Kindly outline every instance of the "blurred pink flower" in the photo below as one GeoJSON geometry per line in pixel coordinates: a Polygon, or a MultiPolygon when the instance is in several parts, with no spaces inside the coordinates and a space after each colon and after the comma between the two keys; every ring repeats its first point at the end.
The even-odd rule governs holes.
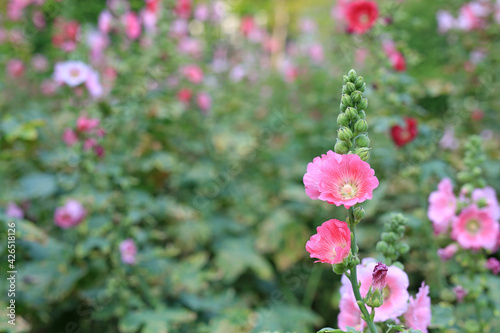
{"type": "Polygon", "coordinates": [[[302,33],[307,34],[314,33],[317,29],[317,25],[315,21],[311,19],[307,18],[304,18],[300,20],[300,28],[302,33]]]}
{"type": "Polygon", "coordinates": [[[485,200],[487,207],[481,208],[490,214],[491,218],[498,221],[500,218],[500,206],[497,199],[496,195],[496,191],[492,187],[486,186],[488,187],[482,188],[474,189],[472,193],[472,200],[477,206],[480,199],[485,200]]]}
{"type": "Polygon", "coordinates": [[[179,53],[184,54],[188,54],[194,57],[197,57],[201,55],[202,47],[201,41],[198,39],[189,37],[185,37],[179,40],[178,49],[179,53]]]}
{"type": "Polygon", "coordinates": [[[196,99],[197,103],[201,110],[206,112],[207,111],[211,108],[211,98],[209,94],[205,92],[201,92],[197,95],[196,99]]]}
{"type": "Polygon", "coordinates": [[[340,289],[341,297],[339,305],[340,311],[337,319],[339,328],[345,330],[349,327],[355,328],[357,330],[362,331],[366,326],[365,322],[361,318],[361,313],[354,297],[350,295],[348,291],[346,291],[347,286],[342,285],[340,289]]]}
{"type": "Polygon", "coordinates": [[[24,213],[21,207],[20,207],[13,202],[9,202],[7,205],[6,210],[5,212],[6,216],[13,218],[21,219],[24,217],[24,213]]]}
{"type": "Polygon", "coordinates": [[[32,58],[31,62],[34,69],[38,72],[44,72],[48,69],[49,63],[47,59],[44,55],[40,54],[35,54],[32,58]]]}
{"type": "Polygon", "coordinates": [[[107,10],[103,10],[100,14],[98,20],[98,28],[102,33],[107,34],[110,32],[112,25],[113,17],[111,13],[107,10]]]}
{"type": "Polygon", "coordinates": [[[500,262],[498,259],[491,257],[493,258],[489,258],[486,263],[486,268],[492,271],[493,274],[498,275],[500,272],[500,262]]]}
{"type": "Polygon", "coordinates": [[[255,27],[256,29],[256,26],[254,18],[251,16],[243,16],[241,20],[240,29],[241,33],[245,36],[248,36],[255,27]]]}
{"type": "Polygon", "coordinates": [[[66,52],[70,52],[75,50],[79,39],[80,25],[77,21],[67,21],[60,17],[57,17],[54,24],[54,28],[55,32],[52,38],[53,45],[61,49],[66,52]]]}
{"type": "Polygon", "coordinates": [[[460,285],[458,285],[453,288],[453,292],[454,292],[458,303],[461,303],[468,293],[469,292],[460,285]]]}
{"type": "Polygon", "coordinates": [[[499,223],[493,219],[487,211],[479,209],[474,205],[472,205],[462,210],[458,217],[453,221],[451,237],[458,242],[460,246],[466,249],[472,249],[476,250],[482,248],[489,250],[492,250],[496,245],[499,234],[499,223]]]}
{"type": "Polygon", "coordinates": [[[181,71],[184,76],[190,81],[193,83],[198,84],[202,82],[203,80],[203,72],[201,68],[197,65],[193,64],[189,65],[187,65],[182,68],[181,71]]]}
{"type": "Polygon", "coordinates": [[[70,147],[78,143],[78,137],[76,133],[73,129],[67,128],[64,132],[62,137],[63,141],[66,145],[70,147]]]}
{"type": "Polygon", "coordinates": [[[57,90],[60,84],[50,79],[45,79],[47,80],[42,81],[40,88],[41,91],[43,95],[50,96],[54,94],[57,90]]]}
{"type": "Polygon", "coordinates": [[[97,143],[96,139],[92,138],[89,138],[84,141],[83,146],[84,151],[88,151],[97,147],[97,143]]]}
{"type": "Polygon", "coordinates": [[[303,178],[306,194],[313,200],[318,199],[338,206],[343,205],[347,209],[356,204],[372,198],[373,190],[378,187],[379,183],[378,179],[374,175],[374,171],[367,162],[361,160],[359,156],[354,154],[346,155],[337,154],[330,150],[325,154],[320,157],[316,157],[307,167],[307,171],[303,178]]]}
{"type": "Polygon", "coordinates": [[[11,78],[18,78],[23,76],[25,71],[25,67],[23,62],[21,60],[17,59],[11,59],[7,64],[7,72],[11,78]]]}
{"type": "Polygon", "coordinates": [[[409,302],[408,309],[404,315],[406,326],[413,329],[422,331],[422,333],[428,333],[428,327],[430,326],[432,314],[431,311],[431,300],[429,296],[429,286],[426,286],[424,281],[415,297],[416,298],[410,297],[409,302]]]}
{"type": "Polygon", "coordinates": [[[428,200],[429,202],[428,217],[433,223],[434,230],[436,234],[440,234],[446,232],[455,215],[455,211],[457,207],[457,200],[453,192],[453,186],[449,178],[442,179],[438,185],[438,190],[431,193],[428,200]]]}
{"type": "Polygon", "coordinates": [[[194,15],[195,19],[201,21],[205,21],[209,18],[210,10],[208,5],[204,3],[199,3],[195,9],[194,15]]]}
{"type": "Polygon", "coordinates": [[[88,65],[80,61],[68,61],[64,62],[55,64],[54,75],[54,81],[61,83],[65,83],[71,87],[75,87],[85,82],[86,81],[91,70],[88,65]]]}
{"type": "Polygon", "coordinates": [[[349,255],[350,251],[351,241],[350,231],[346,222],[341,221],[334,219],[332,219],[325,222],[320,226],[317,227],[317,234],[314,234],[306,244],[306,250],[310,253],[310,257],[320,259],[314,262],[334,264],[342,263],[345,258],[349,255]]]}
{"type": "Polygon", "coordinates": [[[133,239],[130,238],[125,240],[120,243],[119,248],[121,256],[121,261],[126,264],[132,265],[136,263],[137,248],[133,239]]]}
{"type": "Polygon", "coordinates": [[[140,12],[141,19],[144,25],[146,31],[150,33],[154,33],[156,32],[158,17],[157,13],[146,9],[140,12]]]}
{"type": "Polygon", "coordinates": [[[438,25],[438,31],[441,33],[445,33],[452,29],[456,27],[457,24],[455,19],[452,15],[452,14],[447,11],[443,10],[441,10],[436,13],[436,17],[438,25]]]}
{"type": "Polygon", "coordinates": [[[309,54],[311,58],[312,61],[316,63],[319,63],[323,62],[324,58],[324,54],[323,47],[320,43],[314,43],[309,49],[309,54]]]}
{"type": "Polygon", "coordinates": [[[99,73],[93,70],[90,70],[87,79],[85,83],[86,87],[90,94],[93,98],[98,98],[102,97],[103,93],[103,88],[100,82],[99,77],[99,73]]]}
{"type": "Polygon", "coordinates": [[[191,90],[187,89],[182,89],[178,92],[177,96],[179,101],[186,104],[191,100],[192,94],[191,90]]]}
{"type": "Polygon", "coordinates": [[[124,15],[123,19],[123,23],[125,27],[125,31],[128,38],[132,40],[138,39],[141,34],[141,24],[138,16],[135,12],[129,11],[124,15]]]}
{"type": "Polygon", "coordinates": [[[33,24],[39,29],[40,29],[44,28],[46,24],[43,12],[39,10],[37,10],[33,13],[32,18],[33,24]]]}
{"type": "Polygon", "coordinates": [[[179,38],[187,35],[188,31],[188,23],[186,20],[180,19],[176,19],[171,23],[170,32],[170,36],[175,38],[179,38]]]}
{"type": "Polygon", "coordinates": [[[82,116],[79,116],[76,123],[76,127],[77,131],[85,133],[89,133],[91,132],[99,126],[100,120],[96,118],[89,118],[85,115],[80,115],[82,116]]]}
{"type": "Polygon", "coordinates": [[[401,72],[406,70],[406,61],[402,53],[395,51],[397,52],[393,52],[389,57],[390,62],[394,70],[397,71],[401,72]]]}
{"type": "Polygon", "coordinates": [[[491,12],[487,4],[484,4],[478,1],[473,2],[475,1],[464,4],[459,11],[459,15],[456,22],[457,28],[466,31],[470,31],[474,29],[478,29],[484,27],[484,18],[491,12]]]}
{"type": "Polygon", "coordinates": [[[93,62],[98,63],[102,61],[103,55],[104,50],[109,46],[110,41],[108,35],[105,34],[97,30],[92,30],[87,35],[87,43],[90,48],[90,55],[93,62]]]}
{"type": "Polygon", "coordinates": [[[454,150],[458,149],[460,143],[458,139],[455,136],[455,131],[453,127],[446,127],[443,136],[439,142],[439,146],[443,149],[449,149],[454,151],[454,150]]]}
{"type": "Polygon", "coordinates": [[[58,207],[55,212],[54,218],[55,224],[64,229],[70,228],[75,226],[82,222],[86,215],[86,211],[84,207],[76,200],[71,199],[66,202],[64,206],[58,207]]]}
{"type": "Polygon", "coordinates": [[[444,248],[440,249],[437,250],[438,255],[442,261],[446,261],[450,259],[455,255],[458,250],[458,248],[457,244],[453,243],[451,244],[450,244],[444,248]]]}
{"type": "Polygon", "coordinates": [[[174,10],[174,11],[177,15],[179,18],[188,19],[191,15],[192,6],[191,4],[191,0],[176,0],[176,4],[174,10]]]}

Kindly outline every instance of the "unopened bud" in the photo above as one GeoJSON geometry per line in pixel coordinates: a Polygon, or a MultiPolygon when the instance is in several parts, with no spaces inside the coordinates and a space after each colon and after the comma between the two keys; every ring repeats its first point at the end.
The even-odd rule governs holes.
{"type": "Polygon", "coordinates": [[[362,87],[364,83],[364,78],[361,76],[359,76],[355,81],[354,83],[356,88],[358,89],[362,87]]]}
{"type": "Polygon", "coordinates": [[[359,103],[361,101],[362,97],[362,92],[358,91],[353,91],[355,92],[351,93],[352,101],[355,103],[359,103]]]}
{"type": "Polygon", "coordinates": [[[366,120],[362,119],[358,119],[360,120],[357,120],[354,126],[355,130],[360,133],[366,132],[368,128],[368,124],[367,124],[366,120]]]}
{"type": "Polygon", "coordinates": [[[341,102],[340,105],[340,111],[343,112],[347,109],[347,105],[346,105],[341,102]]]}
{"type": "Polygon", "coordinates": [[[354,82],[355,82],[358,76],[355,70],[353,69],[351,69],[348,73],[348,75],[349,81],[354,82]]]}
{"type": "Polygon", "coordinates": [[[357,89],[360,90],[358,91],[365,92],[366,88],[366,83],[363,83],[363,85],[357,89]]]}
{"type": "Polygon", "coordinates": [[[349,79],[347,75],[343,75],[343,84],[347,84],[345,83],[349,82],[349,79]]]}
{"type": "Polygon", "coordinates": [[[352,131],[347,127],[343,127],[338,130],[338,138],[343,141],[347,141],[351,140],[351,139],[353,135],[352,131]]]}
{"type": "Polygon", "coordinates": [[[342,104],[343,104],[347,106],[353,106],[353,101],[351,97],[352,96],[350,96],[346,94],[343,94],[341,100],[342,104]]]}
{"type": "Polygon", "coordinates": [[[334,151],[338,154],[346,154],[349,152],[349,148],[348,144],[344,141],[338,140],[337,138],[337,141],[334,147],[334,151]]]}
{"type": "Polygon", "coordinates": [[[368,100],[365,98],[361,99],[357,104],[358,111],[359,110],[365,110],[367,108],[368,104],[368,100]]]}
{"type": "Polygon", "coordinates": [[[372,149],[364,147],[359,147],[361,148],[356,148],[355,152],[353,153],[359,156],[361,160],[365,161],[365,162],[369,160],[371,154],[370,151],[372,149]]]}
{"type": "Polygon", "coordinates": [[[384,241],[379,241],[376,246],[376,250],[382,253],[386,253],[388,249],[388,244],[384,241]]]}
{"type": "Polygon", "coordinates": [[[397,249],[400,254],[404,254],[408,252],[409,250],[409,245],[405,243],[400,243],[397,245],[397,249]]]}
{"type": "Polygon", "coordinates": [[[354,84],[355,83],[349,82],[347,84],[346,82],[345,88],[345,92],[346,94],[350,94],[356,90],[356,88],[354,84]]]}
{"type": "Polygon", "coordinates": [[[349,126],[350,122],[350,121],[346,114],[344,113],[340,113],[337,118],[337,124],[340,126],[345,126],[345,127],[349,126]]]}
{"type": "Polygon", "coordinates": [[[357,147],[363,147],[368,148],[370,145],[370,140],[367,134],[361,134],[357,136],[356,137],[354,143],[355,143],[357,147]]]}
{"type": "Polygon", "coordinates": [[[361,119],[366,119],[366,115],[365,111],[361,110],[358,110],[358,117],[361,119]]]}
{"type": "Polygon", "coordinates": [[[356,108],[348,107],[345,112],[345,113],[350,120],[354,120],[358,115],[356,108]]]}
{"type": "Polygon", "coordinates": [[[359,220],[363,219],[365,215],[365,211],[364,211],[363,207],[357,207],[356,209],[355,207],[353,214],[354,214],[354,218],[359,221],[359,220]]]}

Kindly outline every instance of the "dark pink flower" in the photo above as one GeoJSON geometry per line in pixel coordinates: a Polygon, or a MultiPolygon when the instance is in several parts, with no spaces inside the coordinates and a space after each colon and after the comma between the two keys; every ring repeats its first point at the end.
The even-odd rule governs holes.
{"type": "Polygon", "coordinates": [[[383,291],[387,284],[386,277],[388,270],[387,266],[381,262],[378,262],[374,268],[373,270],[372,277],[372,285],[373,289],[378,289],[379,291],[383,291]]]}
{"type": "Polygon", "coordinates": [[[486,264],[486,268],[492,271],[493,274],[498,275],[500,272],[500,261],[497,259],[492,257],[488,259],[486,264]]]}
{"type": "Polygon", "coordinates": [[[99,126],[100,120],[96,118],[89,118],[85,115],[80,115],[82,116],[79,116],[76,123],[76,127],[79,132],[89,133],[99,126]]]}
{"type": "Polygon", "coordinates": [[[138,15],[134,12],[131,11],[126,13],[123,19],[124,24],[127,37],[132,40],[138,39],[141,33],[141,26],[140,21],[138,15]]]}
{"type": "Polygon", "coordinates": [[[176,5],[174,11],[177,15],[179,18],[188,19],[190,18],[192,8],[191,1],[192,0],[176,0],[176,5]]]}
{"type": "Polygon", "coordinates": [[[454,292],[458,303],[461,303],[468,293],[469,292],[460,285],[458,285],[453,288],[453,292],[454,292]]]}
{"type": "Polygon", "coordinates": [[[315,262],[319,262],[332,264],[336,264],[340,263],[349,255],[351,243],[350,231],[346,222],[340,221],[335,219],[331,219],[323,223],[321,226],[317,227],[317,234],[313,235],[306,244],[306,250],[310,253],[310,257],[320,259],[315,262]]]}
{"type": "Polygon", "coordinates": [[[84,207],[77,200],[69,199],[65,205],[57,208],[55,212],[54,218],[55,224],[64,229],[70,228],[75,226],[82,222],[86,215],[86,211],[84,207]]]}
{"type": "Polygon", "coordinates": [[[379,15],[377,3],[373,1],[363,0],[355,0],[346,4],[345,10],[346,17],[348,24],[348,30],[356,34],[362,34],[366,32],[372,28],[379,15]]]}
{"type": "Polygon", "coordinates": [[[69,128],[66,128],[64,132],[62,138],[65,144],[70,147],[78,143],[78,137],[74,130],[69,128]]]}
{"type": "Polygon", "coordinates": [[[424,281],[415,297],[416,298],[410,297],[409,302],[408,309],[404,315],[406,326],[413,329],[422,331],[422,333],[428,333],[428,327],[430,326],[432,314],[431,311],[431,300],[429,296],[429,286],[426,286],[424,281]]]}
{"type": "Polygon", "coordinates": [[[182,68],[182,73],[187,79],[193,83],[198,84],[202,82],[203,80],[203,73],[202,69],[198,66],[194,64],[190,64],[192,65],[187,65],[182,68]]]}
{"type": "Polygon", "coordinates": [[[211,98],[209,94],[205,92],[200,92],[197,96],[196,100],[198,105],[202,111],[208,111],[211,107],[211,98]]]}

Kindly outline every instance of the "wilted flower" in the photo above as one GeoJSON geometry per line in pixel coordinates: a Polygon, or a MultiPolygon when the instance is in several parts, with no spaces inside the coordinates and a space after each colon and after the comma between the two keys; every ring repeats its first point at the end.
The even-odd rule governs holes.
{"type": "Polygon", "coordinates": [[[422,331],[422,333],[427,333],[431,322],[432,313],[431,312],[431,300],[429,296],[429,286],[426,286],[424,281],[415,297],[416,298],[410,297],[409,302],[408,309],[404,315],[406,326],[413,329],[422,331]]]}
{"type": "Polygon", "coordinates": [[[126,264],[132,265],[136,263],[136,260],[137,248],[133,239],[129,238],[121,242],[119,246],[121,257],[122,262],[126,264]]]}
{"type": "Polygon", "coordinates": [[[335,219],[331,219],[323,223],[321,226],[317,227],[317,234],[313,235],[306,244],[306,250],[310,253],[310,257],[320,259],[315,262],[334,264],[342,263],[345,258],[349,255],[351,243],[350,231],[346,222],[340,221],[335,219]]]}
{"type": "Polygon", "coordinates": [[[455,215],[455,211],[457,206],[457,200],[453,192],[453,185],[449,178],[443,178],[438,185],[438,190],[431,193],[429,199],[428,217],[433,223],[434,230],[436,234],[440,234],[446,232],[455,215]]]}
{"type": "Polygon", "coordinates": [[[385,288],[387,284],[386,277],[388,270],[387,266],[381,262],[378,262],[374,268],[373,270],[372,277],[372,285],[373,289],[377,289],[377,290],[381,291],[385,288]]]}
{"type": "Polygon", "coordinates": [[[487,211],[479,209],[474,205],[464,208],[452,224],[452,238],[458,242],[460,246],[466,249],[478,249],[483,248],[491,251],[496,245],[499,232],[499,223],[493,219],[487,211]]]}

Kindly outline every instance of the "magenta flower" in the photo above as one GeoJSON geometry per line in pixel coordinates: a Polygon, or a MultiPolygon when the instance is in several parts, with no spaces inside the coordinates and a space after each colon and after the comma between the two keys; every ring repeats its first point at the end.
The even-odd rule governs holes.
{"type": "Polygon", "coordinates": [[[428,333],[428,326],[430,326],[432,314],[431,313],[431,300],[429,296],[429,286],[426,286],[424,281],[414,299],[412,296],[409,301],[408,309],[404,315],[405,321],[407,326],[413,329],[422,331],[422,333],[428,333]]]}
{"type": "Polygon", "coordinates": [[[80,132],[88,133],[90,132],[99,126],[100,120],[96,118],[89,118],[85,115],[81,115],[77,120],[76,125],[77,130],[80,132]]]}
{"type": "Polygon", "coordinates": [[[64,229],[68,229],[77,225],[84,219],[86,215],[86,211],[84,207],[77,200],[69,199],[64,206],[57,208],[55,212],[54,217],[55,224],[64,229]]]}
{"type": "Polygon", "coordinates": [[[201,110],[206,114],[206,113],[211,107],[211,98],[209,94],[205,92],[201,92],[197,95],[196,100],[198,105],[201,110]]]}
{"type": "Polygon", "coordinates": [[[24,213],[21,207],[20,207],[13,202],[9,202],[7,205],[6,210],[5,212],[6,216],[13,218],[21,219],[24,217],[24,213]]]}
{"type": "Polygon", "coordinates": [[[500,272],[500,262],[498,259],[494,258],[489,258],[486,263],[486,268],[492,271],[493,274],[498,275],[500,272]]]}
{"type": "Polygon", "coordinates": [[[485,187],[485,188],[473,190],[472,195],[472,200],[477,206],[479,199],[484,199],[487,205],[484,209],[490,214],[491,218],[498,221],[500,218],[500,206],[497,199],[496,195],[496,191],[491,187],[485,187]]]}
{"type": "Polygon", "coordinates": [[[386,277],[388,270],[387,266],[381,262],[378,262],[374,268],[373,270],[372,277],[372,285],[373,289],[378,289],[379,291],[383,291],[387,284],[386,277]]]}
{"type": "Polygon", "coordinates": [[[318,199],[338,206],[343,205],[347,209],[356,204],[372,198],[372,191],[379,185],[379,181],[374,175],[374,171],[367,162],[362,161],[359,156],[354,154],[344,155],[337,154],[332,151],[328,151],[326,155],[324,154],[320,157],[316,157],[307,167],[307,171],[303,179],[305,187],[306,193],[311,199],[318,199]]]}
{"type": "Polygon", "coordinates": [[[450,259],[455,255],[458,250],[458,248],[457,244],[453,243],[451,244],[450,244],[444,248],[440,249],[437,250],[438,255],[442,261],[446,261],[450,259]]]}
{"type": "Polygon", "coordinates": [[[457,200],[453,192],[453,186],[450,179],[444,177],[438,185],[438,190],[431,193],[429,199],[428,217],[433,223],[434,230],[437,235],[445,232],[448,230],[450,224],[455,216],[455,211],[457,207],[457,200]]]}
{"type": "Polygon", "coordinates": [[[21,60],[17,59],[11,59],[7,64],[7,72],[11,78],[18,78],[24,75],[25,68],[24,64],[21,60]]]}
{"type": "Polygon", "coordinates": [[[66,128],[64,132],[62,138],[65,144],[70,147],[78,143],[78,137],[74,130],[70,128],[66,128]]]}
{"type": "Polygon", "coordinates": [[[458,285],[453,288],[453,292],[454,292],[458,303],[461,303],[468,293],[469,292],[460,285],[458,285]]]}
{"type": "Polygon", "coordinates": [[[493,250],[496,245],[499,233],[499,225],[497,221],[493,220],[487,211],[479,209],[474,205],[472,205],[462,210],[459,216],[453,221],[451,237],[458,242],[460,246],[466,249],[472,249],[476,250],[482,248],[489,250],[493,250]]]}
{"type": "Polygon", "coordinates": [[[131,11],[125,14],[123,18],[123,22],[125,26],[125,30],[126,34],[129,39],[134,40],[138,38],[140,36],[141,32],[141,24],[139,18],[137,14],[131,11]]]}
{"type": "Polygon", "coordinates": [[[136,260],[137,248],[133,239],[129,238],[121,242],[119,246],[121,257],[122,262],[126,264],[132,265],[136,263],[136,260]]]}
{"type": "Polygon", "coordinates": [[[306,244],[306,250],[310,253],[310,257],[320,259],[315,262],[319,262],[332,264],[336,264],[340,263],[349,255],[351,243],[350,231],[346,222],[340,221],[335,219],[331,219],[323,223],[321,226],[317,227],[317,234],[313,235],[306,244]]]}
{"type": "Polygon", "coordinates": [[[182,68],[182,73],[187,79],[193,83],[198,84],[202,82],[203,80],[203,72],[201,68],[198,66],[193,64],[191,65],[187,65],[182,68]]]}

